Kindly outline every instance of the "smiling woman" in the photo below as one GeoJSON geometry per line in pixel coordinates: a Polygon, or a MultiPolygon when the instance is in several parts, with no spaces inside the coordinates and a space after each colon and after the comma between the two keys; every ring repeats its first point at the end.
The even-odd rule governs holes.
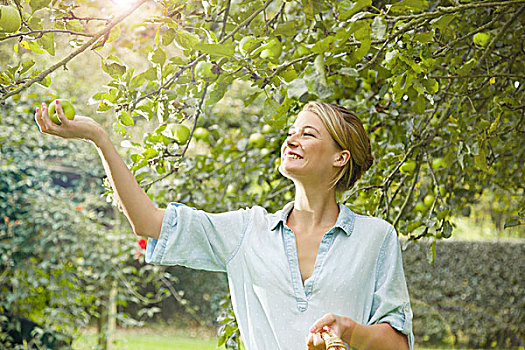
{"type": "Polygon", "coordinates": [[[136,234],[149,237],[146,250],[146,262],[167,265],[181,265],[193,268],[227,272],[233,307],[243,342],[248,350],[280,349],[285,350],[303,350],[305,341],[309,350],[323,350],[328,345],[323,338],[324,333],[331,333],[349,346],[359,349],[407,349],[413,347],[412,314],[402,264],[400,245],[394,227],[380,218],[358,215],[336,200],[337,191],[349,189],[373,163],[369,139],[359,119],[344,107],[312,101],[299,114],[281,148],[281,173],[292,180],[295,186],[295,200],[274,214],[259,206],[214,215],[179,203],[170,203],[166,209],[158,209],[140,187],[99,124],[86,117],[70,120],[64,117],[61,104],[56,105],[61,125],[51,123],[46,105],[36,111],[36,119],[43,132],[65,137],[89,139],[96,145],[104,163],[108,177],[136,234]]]}

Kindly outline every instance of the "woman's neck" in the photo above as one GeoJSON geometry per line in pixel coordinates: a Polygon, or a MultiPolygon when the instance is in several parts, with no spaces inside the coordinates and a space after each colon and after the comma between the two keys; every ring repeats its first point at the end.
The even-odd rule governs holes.
{"type": "Polygon", "coordinates": [[[337,203],[334,189],[308,188],[296,184],[296,189],[294,207],[289,217],[289,221],[294,224],[300,223],[301,226],[314,227],[332,227],[336,222],[339,212],[339,208],[337,203]]]}

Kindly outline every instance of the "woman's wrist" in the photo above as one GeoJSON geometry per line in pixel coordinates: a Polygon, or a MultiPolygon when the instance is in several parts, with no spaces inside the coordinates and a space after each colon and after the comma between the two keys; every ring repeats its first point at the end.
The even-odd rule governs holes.
{"type": "Polygon", "coordinates": [[[93,143],[99,148],[103,147],[104,143],[108,141],[109,137],[105,131],[100,125],[96,125],[96,126],[92,131],[88,137],[87,139],[93,143]]]}
{"type": "Polygon", "coordinates": [[[341,339],[347,344],[351,344],[351,340],[355,330],[359,325],[359,324],[349,317],[344,317],[344,323],[342,329],[341,339]]]}

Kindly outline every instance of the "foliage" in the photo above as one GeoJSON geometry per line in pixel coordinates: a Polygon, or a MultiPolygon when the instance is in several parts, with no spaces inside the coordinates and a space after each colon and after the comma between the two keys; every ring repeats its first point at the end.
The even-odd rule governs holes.
{"type": "Polygon", "coordinates": [[[473,348],[516,348],[525,346],[525,323],[523,311],[525,304],[525,300],[522,290],[524,283],[523,271],[525,260],[515,258],[524,255],[525,245],[521,242],[512,243],[484,242],[452,242],[444,241],[437,244],[438,254],[434,264],[430,265],[425,261],[427,241],[410,245],[403,253],[405,271],[414,313],[414,331],[417,342],[422,345],[473,348]]]}
{"type": "MultiPolygon", "coordinates": [[[[103,169],[101,165],[79,169],[78,164],[99,164],[98,155],[84,144],[48,138],[39,133],[31,117],[34,111],[34,95],[15,106],[10,104],[1,107],[0,142],[0,214],[0,311],[28,317],[47,327],[71,333],[97,318],[101,318],[108,301],[110,289],[114,287],[117,292],[117,304],[124,305],[131,301],[136,302],[140,297],[143,307],[140,314],[153,314],[159,310],[149,305],[166,297],[166,290],[158,285],[158,275],[163,276],[161,268],[148,265],[134,267],[129,264],[140,249],[135,240],[130,239],[130,230],[123,227],[110,204],[103,201],[101,194],[103,169]],[[142,296],[136,291],[148,282],[156,285],[156,295],[142,296]]],[[[118,318],[123,324],[136,325],[138,320],[130,319],[128,314],[120,313],[118,318]]]]}
{"type": "Polygon", "coordinates": [[[452,215],[467,214],[475,195],[487,190],[494,194],[494,202],[508,203],[498,210],[506,228],[524,224],[523,168],[524,158],[524,53],[522,48],[524,0],[489,1],[355,1],[209,0],[203,1],[141,0],[126,9],[114,7],[120,2],[77,1],[69,2],[28,0],[16,3],[24,21],[18,33],[0,35],[0,40],[11,42],[18,53],[33,52],[2,70],[0,76],[0,101],[16,100],[34,83],[50,85],[49,74],[68,64],[75,57],[93,49],[101,55],[101,68],[112,80],[92,97],[99,112],[115,112],[113,130],[124,138],[123,146],[129,148],[132,172],[159,206],[176,200],[214,212],[258,204],[275,211],[292,198],[291,185],[277,173],[279,147],[288,123],[305,102],[315,100],[342,104],[358,113],[371,137],[376,164],[354,188],[341,195],[341,200],[357,212],[378,216],[392,222],[398,232],[410,239],[450,237],[453,230],[452,215]],[[172,141],[168,126],[183,122],[194,130],[199,125],[211,131],[209,138],[178,145],[172,141]],[[54,55],[57,36],[66,36],[71,44],[70,54],[58,57],[56,63],[43,68],[34,63],[38,55],[54,55]],[[248,143],[249,135],[268,124],[272,129],[263,148],[254,148],[248,143]],[[237,90],[243,104],[220,107],[232,90],[237,90]],[[149,130],[138,138],[133,130],[147,124],[149,130]],[[145,64],[131,64],[129,57],[143,57],[145,64]],[[200,62],[206,62],[206,73],[194,70],[200,62]],[[415,163],[414,171],[401,171],[404,164],[415,163]],[[107,18],[100,18],[100,14],[111,13],[107,18]]]}

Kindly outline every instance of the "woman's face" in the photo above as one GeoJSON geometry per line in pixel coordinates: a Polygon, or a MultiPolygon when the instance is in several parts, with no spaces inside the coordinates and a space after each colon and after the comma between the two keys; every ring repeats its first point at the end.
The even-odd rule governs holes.
{"type": "Polygon", "coordinates": [[[301,111],[296,120],[289,130],[288,135],[281,148],[281,164],[279,168],[281,174],[288,178],[301,181],[319,183],[319,179],[323,182],[329,182],[334,178],[337,168],[333,165],[340,153],[340,149],[332,138],[319,117],[315,113],[308,111],[301,111]]]}

